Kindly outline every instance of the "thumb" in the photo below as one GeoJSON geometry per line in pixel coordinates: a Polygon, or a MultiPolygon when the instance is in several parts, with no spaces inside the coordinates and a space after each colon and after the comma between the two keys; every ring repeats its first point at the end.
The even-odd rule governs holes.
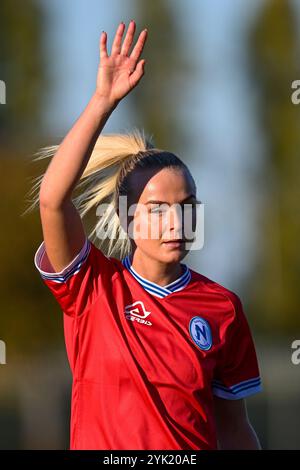
{"type": "Polygon", "coordinates": [[[134,72],[130,75],[130,80],[134,86],[137,84],[143,75],[145,70],[145,59],[141,59],[138,63],[136,67],[134,72]]]}

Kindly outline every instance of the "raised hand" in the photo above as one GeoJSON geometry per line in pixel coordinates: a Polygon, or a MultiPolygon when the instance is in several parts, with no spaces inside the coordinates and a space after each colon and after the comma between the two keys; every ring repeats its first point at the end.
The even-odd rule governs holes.
{"type": "Polygon", "coordinates": [[[139,82],[144,73],[144,68],[145,60],[140,58],[142,52],[147,38],[147,28],[141,32],[135,45],[129,56],[129,51],[132,44],[135,31],[135,22],[132,20],[129,25],[123,44],[122,43],[123,34],[125,29],[125,23],[120,23],[117,30],[112,46],[111,56],[107,55],[107,34],[103,31],[100,38],[100,63],[97,78],[96,94],[109,100],[112,104],[116,104],[130,92],[139,82]]]}

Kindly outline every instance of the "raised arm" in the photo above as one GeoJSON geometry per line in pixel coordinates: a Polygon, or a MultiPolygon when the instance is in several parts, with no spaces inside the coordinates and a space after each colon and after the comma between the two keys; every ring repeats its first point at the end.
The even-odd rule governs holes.
{"type": "Polygon", "coordinates": [[[72,193],[84,170],[91,155],[97,139],[110,115],[119,103],[139,82],[144,73],[144,66],[145,60],[140,58],[147,36],[147,29],[141,32],[131,54],[129,50],[133,42],[135,30],[135,22],[131,21],[122,45],[125,23],[120,23],[113,41],[111,55],[107,55],[107,34],[103,31],[100,38],[100,60],[95,91],[87,106],[61,143],[56,153],[53,157],[42,180],[39,194],[40,212],[43,233],[46,251],[49,261],[56,272],[60,271],[70,263],[79,252],[82,247],[86,236],[81,218],[71,199],[72,193]]]}

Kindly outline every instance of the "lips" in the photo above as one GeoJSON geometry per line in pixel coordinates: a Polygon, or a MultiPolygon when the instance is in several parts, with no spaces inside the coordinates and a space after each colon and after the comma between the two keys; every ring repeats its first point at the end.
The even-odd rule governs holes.
{"type": "Polygon", "coordinates": [[[170,240],[162,243],[168,248],[166,249],[176,249],[183,250],[185,245],[185,241],[180,239],[178,241],[178,239],[176,240],[170,240]]]}
{"type": "Polygon", "coordinates": [[[162,243],[182,243],[185,241],[182,239],[175,239],[171,240],[165,241],[162,243]]]}

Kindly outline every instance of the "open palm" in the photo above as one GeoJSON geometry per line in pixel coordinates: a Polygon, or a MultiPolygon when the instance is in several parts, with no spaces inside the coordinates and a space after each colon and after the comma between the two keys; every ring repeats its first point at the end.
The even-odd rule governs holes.
{"type": "Polygon", "coordinates": [[[122,46],[122,39],[125,27],[125,23],[120,23],[117,30],[112,46],[111,56],[108,56],[107,49],[107,36],[106,32],[102,32],[100,39],[100,62],[97,79],[97,94],[105,98],[114,103],[118,102],[132,90],[137,85],[144,73],[144,59],[139,60],[147,37],[147,31],[146,29],[141,32],[137,41],[132,51],[129,56],[129,51],[132,44],[135,30],[135,22],[131,20],[122,46]]]}

